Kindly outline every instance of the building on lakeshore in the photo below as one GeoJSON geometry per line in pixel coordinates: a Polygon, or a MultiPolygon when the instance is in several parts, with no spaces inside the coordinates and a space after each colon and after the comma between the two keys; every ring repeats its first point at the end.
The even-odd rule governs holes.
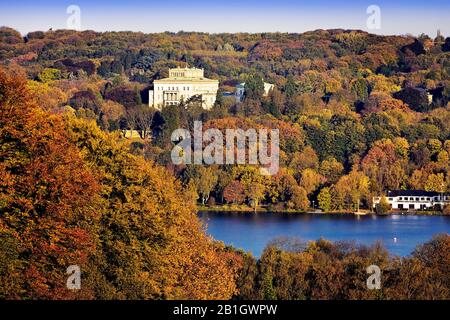
{"type": "Polygon", "coordinates": [[[163,106],[172,105],[178,105],[181,101],[185,101],[194,96],[198,96],[201,97],[203,108],[208,110],[212,108],[215,102],[219,84],[218,80],[209,79],[204,77],[204,70],[196,68],[177,68],[169,69],[169,77],[153,81],[153,90],[149,90],[149,106],[152,106],[160,110],[163,106]]]}
{"type": "MultiPolygon", "coordinates": [[[[239,103],[243,101],[244,100],[245,88],[245,83],[241,83],[236,86],[235,96],[236,98],[236,102],[239,103]]],[[[269,84],[271,83],[264,82],[264,95],[262,96],[268,96],[269,92],[274,88],[274,84],[269,84]]]]}
{"type": "MultiPolygon", "coordinates": [[[[442,208],[447,205],[450,205],[450,193],[446,193],[432,192],[420,190],[395,190],[387,192],[386,199],[392,210],[408,210],[412,211],[419,210],[424,210],[432,208],[436,208],[436,206],[440,206],[442,208]]],[[[375,208],[377,204],[379,204],[382,198],[378,196],[373,198],[373,207],[375,208]]]]}

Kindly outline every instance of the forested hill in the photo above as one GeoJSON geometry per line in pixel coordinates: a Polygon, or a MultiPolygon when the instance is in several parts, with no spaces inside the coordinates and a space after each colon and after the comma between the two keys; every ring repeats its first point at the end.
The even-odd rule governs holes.
{"type": "MultiPolygon", "coordinates": [[[[0,59],[17,61],[31,67],[31,72],[39,72],[42,67],[64,66],[72,70],[83,68],[88,74],[96,72],[104,76],[113,73],[125,72],[137,81],[146,82],[165,73],[168,67],[172,67],[184,61],[193,66],[203,67],[208,77],[216,78],[224,82],[238,79],[257,70],[268,80],[279,85],[283,85],[288,74],[298,78],[307,71],[316,71],[315,75],[323,79],[317,88],[304,88],[322,92],[328,81],[342,82],[356,75],[358,70],[366,68],[374,72],[390,75],[397,73],[412,73],[438,66],[443,62],[439,54],[449,49],[450,42],[441,37],[436,42],[424,35],[420,40],[423,45],[411,46],[410,52],[400,51],[404,46],[413,44],[415,39],[410,36],[380,36],[360,31],[340,30],[319,30],[300,34],[272,33],[250,34],[246,33],[232,34],[212,34],[187,32],[150,34],[130,32],[113,32],[99,33],[92,31],[77,32],[65,30],[42,32],[31,32],[23,37],[17,31],[4,27],[0,32],[0,59]],[[62,59],[75,59],[76,66],[68,65],[62,59]],[[427,58],[415,56],[425,50],[427,58]],[[94,62],[96,69],[89,65],[89,61],[94,62]]],[[[438,75],[428,75],[427,79],[440,80],[438,75]]]]}
{"type": "MultiPolygon", "coordinates": [[[[450,191],[450,38],[379,36],[359,31],[323,30],[297,34],[232,34],[172,33],[150,34],[124,32],[62,31],[32,32],[24,36],[5,26],[0,29],[0,299],[265,299],[449,299],[450,236],[442,235],[419,247],[407,258],[392,257],[379,245],[370,247],[341,243],[334,244],[322,239],[302,247],[280,242],[267,247],[259,260],[210,239],[196,216],[197,204],[251,208],[262,204],[272,211],[304,211],[319,207],[325,212],[347,212],[362,208],[372,208],[372,197],[394,189],[424,189],[428,191],[450,191]],[[274,176],[262,176],[254,165],[173,165],[170,158],[172,131],[177,128],[191,128],[194,120],[203,120],[203,128],[280,129],[280,171],[274,176]],[[156,111],[145,103],[153,80],[167,76],[168,68],[187,65],[204,69],[207,77],[221,80],[215,106],[207,112],[196,99],[156,111]],[[366,266],[373,264],[382,267],[384,280],[382,290],[366,290],[366,266]],[[79,265],[83,278],[81,291],[66,290],[66,270],[70,265],[79,265]],[[229,94],[241,80],[246,82],[246,94],[241,104],[229,94]],[[275,88],[265,97],[263,80],[275,84],[275,88]],[[125,135],[132,129],[140,133],[136,138],[125,135]]],[[[432,209],[450,214],[450,206],[432,209]]]]}
{"type": "Polygon", "coordinates": [[[353,210],[357,203],[369,209],[372,197],[394,189],[422,189],[441,192],[449,189],[450,115],[448,103],[450,95],[450,38],[422,36],[381,36],[353,30],[318,30],[299,34],[277,33],[246,34],[212,34],[187,32],[150,34],[128,32],[60,31],[34,32],[24,35],[4,26],[0,31],[0,62],[4,67],[25,69],[28,88],[42,109],[58,113],[70,106],[78,116],[95,120],[103,131],[138,129],[143,139],[134,143],[132,151],[169,168],[187,186],[193,186],[201,203],[256,203],[305,210],[313,201],[326,211],[353,210]],[[281,169],[276,178],[264,180],[255,175],[251,167],[217,167],[173,166],[170,161],[171,133],[175,128],[191,128],[193,120],[203,120],[206,128],[279,128],[281,136],[281,169]],[[157,113],[146,105],[153,79],[167,77],[169,68],[187,65],[204,69],[206,77],[221,80],[216,104],[211,111],[200,110],[194,103],[183,108],[169,107],[157,113]],[[247,94],[242,104],[227,96],[235,90],[235,84],[246,81],[247,94]],[[261,92],[262,80],[275,84],[275,89],[265,98],[261,92]],[[241,190],[240,195],[232,190],[241,190]]]}
{"type": "Polygon", "coordinates": [[[88,75],[98,74],[105,79],[120,74],[127,75],[131,81],[150,84],[152,80],[166,76],[168,68],[186,64],[204,69],[207,77],[219,79],[222,86],[226,89],[256,72],[267,81],[275,84],[280,88],[286,85],[287,77],[291,75],[298,86],[298,93],[331,94],[350,89],[353,81],[362,77],[367,78],[369,72],[379,76],[370,83],[374,91],[397,89],[406,82],[410,86],[418,86],[428,89],[445,86],[448,74],[448,52],[450,48],[450,39],[439,36],[433,39],[423,34],[418,40],[410,36],[380,36],[360,31],[342,30],[319,30],[300,34],[272,33],[250,34],[246,33],[230,34],[212,34],[187,32],[150,34],[130,32],[111,32],[99,33],[92,31],[79,32],[67,30],[31,32],[24,36],[11,28],[1,27],[0,32],[0,61],[4,63],[15,62],[27,68],[31,78],[37,78],[46,67],[61,70],[63,78],[69,75],[73,78],[84,72],[88,75]],[[383,76],[389,77],[389,81],[383,81],[383,76]]]}

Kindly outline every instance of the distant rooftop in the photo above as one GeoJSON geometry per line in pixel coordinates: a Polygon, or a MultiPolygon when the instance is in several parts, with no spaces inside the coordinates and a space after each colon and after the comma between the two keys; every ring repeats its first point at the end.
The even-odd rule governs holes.
{"type": "MultiPolygon", "coordinates": [[[[419,196],[430,197],[437,196],[442,194],[441,192],[436,192],[420,190],[391,190],[393,191],[388,191],[388,192],[387,196],[391,197],[406,196],[412,196],[414,197],[419,196]]],[[[448,193],[444,192],[443,194],[448,195],[450,195],[450,193],[448,193]]]]}

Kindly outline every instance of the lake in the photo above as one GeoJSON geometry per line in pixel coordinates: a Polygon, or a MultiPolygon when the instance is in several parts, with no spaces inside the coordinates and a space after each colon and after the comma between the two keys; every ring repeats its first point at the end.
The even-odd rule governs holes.
{"type": "Polygon", "coordinates": [[[380,240],[390,253],[400,256],[408,256],[416,246],[431,239],[434,234],[441,233],[450,233],[450,216],[442,216],[396,215],[383,216],[325,215],[260,212],[256,213],[232,212],[200,212],[199,217],[207,225],[207,231],[214,239],[222,241],[226,244],[252,252],[258,258],[266,246],[272,239],[279,237],[295,237],[306,241],[311,240],[316,240],[322,237],[329,240],[336,241],[342,240],[371,245],[380,240]]]}

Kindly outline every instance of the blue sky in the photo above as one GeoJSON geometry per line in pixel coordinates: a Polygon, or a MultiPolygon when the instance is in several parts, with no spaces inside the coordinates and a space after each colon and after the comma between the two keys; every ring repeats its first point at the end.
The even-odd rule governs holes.
{"type": "Polygon", "coordinates": [[[434,37],[438,28],[444,36],[450,36],[450,1],[437,0],[417,1],[419,0],[381,1],[376,0],[366,1],[361,0],[351,1],[312,0],[306,1],[300,0],[259,0],[240,1],[234,0],[219,1],[191,0],[155,0],[89,1],[83,0],[61,1],[50,0],[36,1],[10,1],[0,0],[0,24],[15,28],[24,34],[33,30],[63,29],[67,27],[68,15],[65,11],[69,5],[78,5],[81,10],[81,30],[118,31],[126,30],[148,32],[176,31],[231,32],[301,32],[317,29],[339,28],[358,29],[380,34],[403,34],[410,33],[416,35],[424,32],[434,37]],[[368,29],[366,22],[369,16],[366,12],[368,5],[378,5],[381,11],[381,29],[368,29]]]}

